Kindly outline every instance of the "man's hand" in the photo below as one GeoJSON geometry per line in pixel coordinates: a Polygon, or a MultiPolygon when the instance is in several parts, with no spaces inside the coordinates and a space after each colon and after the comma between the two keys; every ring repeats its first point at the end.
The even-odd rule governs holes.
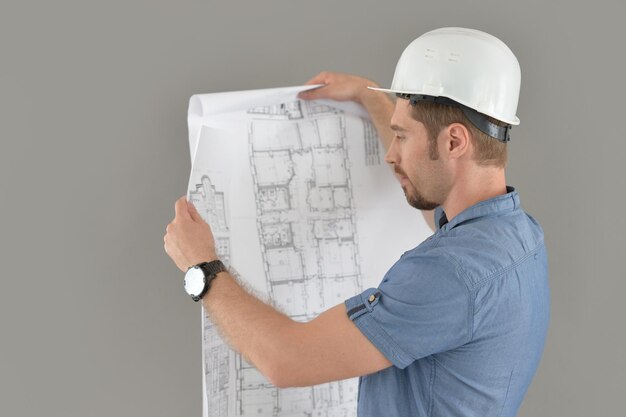
{"type": "Polygon", "coordinates": [[[394,103],[386,93],[369,89],[366,87],[379,87],[376,83],[363,77],[347,74],[331,72],[321,72],[306,83],[305,85],[324,84],[324,86],[311,90],[300,93],[298,97],[305,100],[322,99],[329,99],[337,101],[353,101],[362,105],[368,112],[374,124],[385,150],[387,150],[390,144],[394,134],[390,127],[391,116],[394,110],[394,103]]]}
{"type": "Polygon", "coordinates": [[[215,252],[215,242],[209,225],[205,222],[197,211],[192,203],[187,201],[185,195],[176,201],[175,206],[175,218],[168,224],[164,238],[164,248],[166,252],[171,258],[179,269],[184,272],[191,266],[203,262],[207,262],[218,259],[215,252]]]}
{"type": "Polygon", "coordinates": [[[316,89],[301,92],[298,97],[305,100],[322,99],[329,99],[337,101],[354,101],[363,104],[363,99],[367,96],[373,94],[377,94],[377,92],[367,89],[368,86],[377,87],[377,84],[370,80],[357,76],[348,74],[329,72],[322,72],[304,84],[307,85],[324,84],[325,85],[316,89]]]}
{"type": "MultiPolygon", "coordinates": [[[[384,149],[388,150],[395,134],[390,128],[391,118],[394,111],[394,103],[386,92],[371,90],[366,87],[379,87],[376,83],[363,77],[347,74],[331,72],[321,72],[306,83],[306,85],[325,84],[321,87],[300,93],[299,98],[304,100],[327,99],[338,101],[353,101],[362,105],[368,112],[373,122],[384,149]]],[[[430,228],[435,231],[433,211],[421,211],[430,228]]]]}

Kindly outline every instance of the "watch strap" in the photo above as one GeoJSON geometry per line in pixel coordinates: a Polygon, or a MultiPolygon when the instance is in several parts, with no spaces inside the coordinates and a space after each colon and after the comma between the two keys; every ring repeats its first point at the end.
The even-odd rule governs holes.
{"type": "Polygon", "coordinates": [[[204,273],[206,281],[205,287],[201,294],[196,297],[194,297],[194,301],[199,301],[208,291],[212,282],[220,272],[226,272],[227,270],[224,264],[219,260],[215,260],[210,262],[203,262],[197,265],[204,273]]]}
{"type": "Polygon", "coordinates": [[[212,277],[216,276],[219,272],[223,272],[227,271],[225,265],[219,260],[215,260],[210,262],[203,262],[197,265],[199,267],[204,271],[206,277],[212,277]]]}

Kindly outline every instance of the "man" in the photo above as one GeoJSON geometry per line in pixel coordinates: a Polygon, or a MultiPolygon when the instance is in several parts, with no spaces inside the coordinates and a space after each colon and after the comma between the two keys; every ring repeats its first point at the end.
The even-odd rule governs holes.
{"type": "Polygon", "coordinates": [[[510,126],[520,122],[515,115],[519,91],[519,66],[513,53],[500,40],[483,32],[458,28],[445,28],[426,33],[409,45],[398,62],[391,89],[382,91],[370,80],[345,74],[322,73],[308,82],[325,86],[300,95],[304,99],[326,98],[359,102],[369,111],[387,151],[385,159],[393,168],[410,205],[422,210],[435,210],[435,234],[414,249],[403,254],[384,277],[378,288],[368,289],[306,323],[298,323],[247,293],[217,261],[211,230],[184,196],[175,203],[176,215],[165,234],[165,249],[182,271],[204,262],[210,263],[190,269],[185,276],[191,283],[194,273],[212,282],[187,291],[202,301],[210,317],[226,337],[229,343],[278,387],[306,386],[360,375],[358,416],[515,416],[542,354],[549,316],[546,254],[541,227],[521,209],[518,193],[506,186],[504,170],[510,126]],[[395,104],[386,96],[387,91],[398,95],[395,104]]]}

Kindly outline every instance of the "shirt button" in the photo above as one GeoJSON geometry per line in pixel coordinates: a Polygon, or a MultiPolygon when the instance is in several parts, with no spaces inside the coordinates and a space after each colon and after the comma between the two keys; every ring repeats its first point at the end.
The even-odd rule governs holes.
{"type": "Polygon", "coordinates": [[[374,302],[376,298],[377,297],[373,294],[371,295],[370,295],[368,299],[370,303],[374,302]]]}

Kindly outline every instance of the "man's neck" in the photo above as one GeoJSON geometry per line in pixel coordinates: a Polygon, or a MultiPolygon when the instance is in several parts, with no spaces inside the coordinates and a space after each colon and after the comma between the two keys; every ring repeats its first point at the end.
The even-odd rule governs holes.
{"type": "Polygon", "coordinates": [[[466,209],[478,203],[507,193],[504,169],[486,169],[482,168],[470,176],[466,176],[464,181],[460,181],[456,182],[442,206],[448,220],[452,220],[457,215],[466,209]]]}

